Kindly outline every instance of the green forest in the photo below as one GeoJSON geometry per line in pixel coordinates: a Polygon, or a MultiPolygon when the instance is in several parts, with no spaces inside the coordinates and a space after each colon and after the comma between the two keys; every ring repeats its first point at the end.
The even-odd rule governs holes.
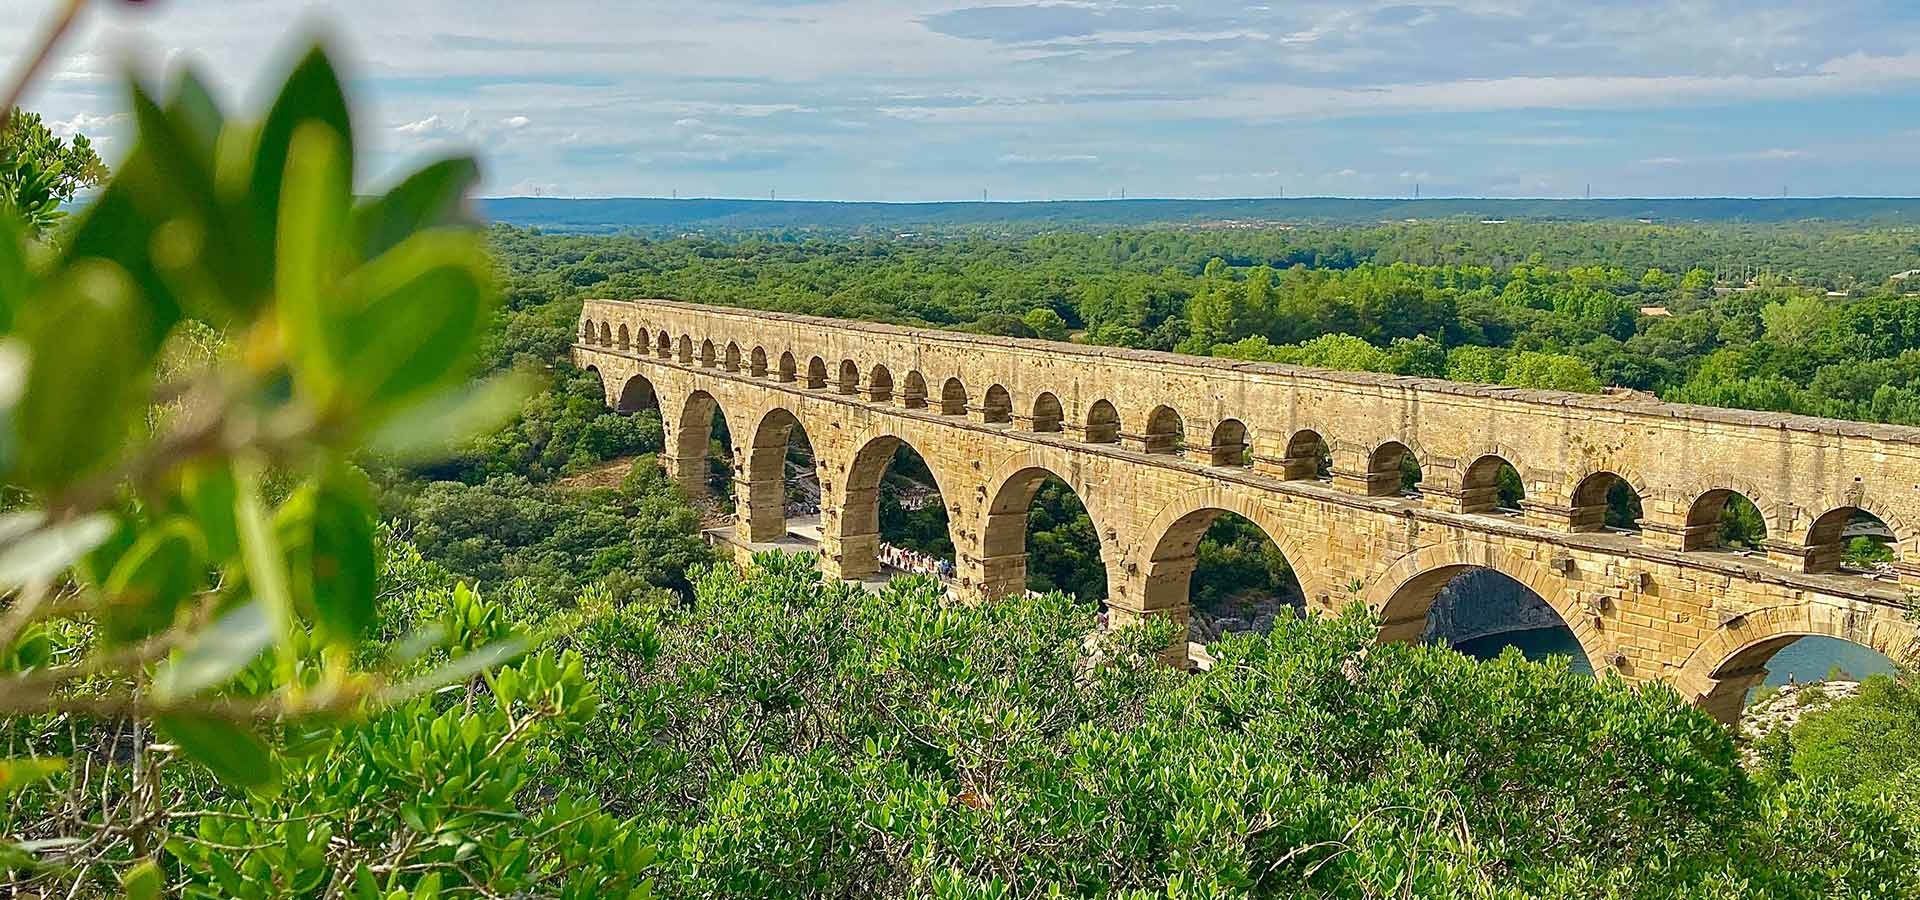
{"type": "MultiPolygon", "coordinates": [[[[1064,485],[1042,487],[1029,525],[1037,597],[960,607],[930,578],[900,578],[877,592],[823,581],[811,557],[767,555],[742,568],[718,560],[699,535],[703,504],[661,473],[659,416],[610,412],[599,380],[566,362],[584,297],[657,297],[1253,359],[1582,391],[1619,386],[1679,400],[1920,425],[1920,298],[1891,276],[1916,254],[1913,232],[1881,226],[1450,225],[1054,234],[926,240],[562,236],[471,220],[477,162],[457,156],[423,165],[378,194],[357,193],[356,121],[332,56],[315,46],[252,108],[227,107],[194,73],[128,87],[139,140],[114,169],[21,114],[0,130],[0,388],[0,874],[18,896],[193,898],[797,897],[1892,898],[1920,897],[1920,767],[1904,751],[1920,733],[1920,694],[1906,671],[1752,745],[1660,684],[1635,687],[1518,655],[1478,662],[1442,646],[1381,645],[1365,608],[1223,638],[1212,670],[1190,674],[1159,664],[1171,626],[1097,627],[1103,580],[1085,513],[1064,485]]],[[[1257,529],[1227,519],[1202,544],[1196,599],[1282,590],[1291,575],[1257,529]]],[[[903,457],[881,518],[901,543],[943,553],[940,506],[908,508],[914,460],[903,457]]]]}

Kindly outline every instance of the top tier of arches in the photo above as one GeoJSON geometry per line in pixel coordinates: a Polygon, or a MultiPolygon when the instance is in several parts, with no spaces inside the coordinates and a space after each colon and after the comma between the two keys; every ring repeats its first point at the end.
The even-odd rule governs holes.
{"type": "Polygon", "coordinates": [[[1377,376],[1230,363],[1172,355],[1002,339],[654,301],[627,303],[588,301],[579,332],[580,345],[688,365],[871,403],[1155,457],[1177,464],[1243,471],[1246,477],[1325,483],[1330,490],[1565,531],[1606,532],[1684,552],[1736,553],[1807,573],[1920,579],[1920,483],[1920,430],[1377,376]]]}

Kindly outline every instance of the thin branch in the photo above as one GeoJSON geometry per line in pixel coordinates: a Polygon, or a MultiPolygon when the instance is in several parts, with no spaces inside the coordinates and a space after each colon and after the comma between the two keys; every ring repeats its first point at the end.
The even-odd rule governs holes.
{"type": "Polygon", "coordinates": [[[4,102],[0,102],[0,130],[4,130],[9,123],[13,111],[23,98],[27,89],[37,77],[39,72],[52,57],[60,41],[73,27],[87,0],[67,0],[42,42],[27,62],[6,95],[4,102]]]}

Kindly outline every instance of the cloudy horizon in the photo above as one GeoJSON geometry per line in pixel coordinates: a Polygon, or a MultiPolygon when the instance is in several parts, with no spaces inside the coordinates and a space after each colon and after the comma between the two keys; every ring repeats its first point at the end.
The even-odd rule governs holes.
{"type": "MultiPolygon", "coordinates": [[[[189,60],[236,99],[280,66],[303,23],[322,28],[352,65],[370,182],[422,157],[467,148],[483,157],[487,195],[742,197],[893,201],[1295,196],[1443,197],[1900,196],[1920,195],[1920,55],[1900,40],[1920,25],[1920,8],[1889,2],[1838,0],[1810,8],[1784,0],[1736,3],[1713,0],[1455,0],[1429,3],[1009,2],[1002,0],[709,0],[701,4],[643,3],[616,10],[577,0],[532,5],[424,0],[305,2],[170,0],[139,9],[101,4],[27,101],[61,132],[95,135],[110,159],[126,140],[117,73],[130,55],[150,74],[189,60]]],[[[25,12],[0,23],[0,54],[19,60],[56,0],[7,0],[25,12]]]]}

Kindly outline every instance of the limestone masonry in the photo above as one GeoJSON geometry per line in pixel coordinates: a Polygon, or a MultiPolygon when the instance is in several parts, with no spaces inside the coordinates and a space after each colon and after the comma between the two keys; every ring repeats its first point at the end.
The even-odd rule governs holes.
{"type": "Polygon", "coordinates": [[[877,572],[877,485],[900,442],[926,459],[949,511],[960,592],[976,600],[1024,591],[1026,511],[1043,478],[1055,475],[1077,491],[1099,533],[1115,621],[1163,615],[1185,623],[1197,542],[1221,510],[1242,515],[1261,526],[1292,562],[1311,609],[1334,610],[1358,599],[1383,616],[1382,639],[1417,638],[1438,589],[1466,568],[1494,568],[1535,590],[1572,628],[1597,670],[1634,680],[1663,679],[1722,719],[1732,722],[1774,652],[1802,635],[1832,635],[1904,660],[1920,654],[1906,593],[1920,587],[1920,429],[1592,396],[983,336],[664,301],[588,301],[573,358],[602,377],[610,406],[630,413],[657,396],[667,436],[664,465],[692,490],[702,489],[713,410],[722,411],[734,441],[738,539],[756,544],[786,537],[783,463],[791,427],[802,428],[815,449],[822,492],[820,551],[828,574],[855,578],[877,572]],[[1842,570],[1842,533],[1858,510],[1876,515],[1894,534],[1898,558],[1891,577],[1842,570]],[[1756,504],[1768,528],[1764,554],[1714,548],[1723,508],[1734,491],[1756,504]],[[1637,493],[1644,513],[1637,533],[1604,527],[1608,493],[1619,482],[1637,493]],[[1519,511],[1495,509],[1501,461],[1517,471],[1526,494],[1519,511]],[[1401,492],[1401,459],[1410,453],[1423,474],[1417,493],[1401,492]]]}

